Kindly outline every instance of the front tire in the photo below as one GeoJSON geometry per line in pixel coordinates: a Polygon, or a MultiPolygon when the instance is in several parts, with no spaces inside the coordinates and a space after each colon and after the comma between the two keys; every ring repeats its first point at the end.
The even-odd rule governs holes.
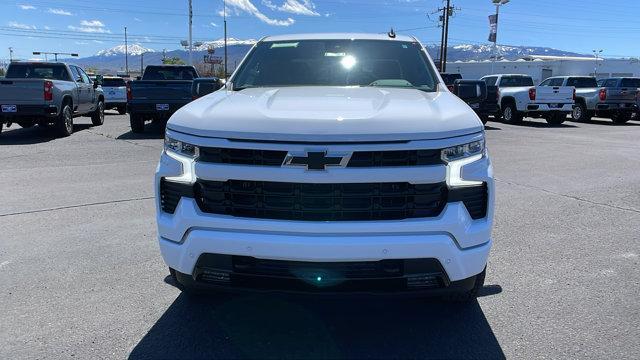
{"type": "Polygon", "coordinates": [[[503,106],[502,115],[504,122],[508,123],[509,124],[517,124],[521,123],[523,119],[523,115],[517,109],[514,103],[510,102],[512,103],[508,103],[503,106]]]}
{"type": "Polygon", "coordinates": [[[555,113],[548,115],[545,119],[549,125],[558,125],[563,124],[567,117],[568,116],[564,113],[555,113]]]}
{"type": "Polygon", "coordinates": [[[133,113],[130,113],[130,123],[131,129],[133,133],[143,133],[144,131],[144,126],[145,122],[143,117],[141,115],[133,113]]]}
{"type": "Polygon", "coordinates": [[[122,115],[126,114],[126,106],[119,106],[118,105],[117,110],[120,115],[122,115]]]}
{"type": "Polygon", "coordinates": [[[25,120],[21,121],[18,121],[18,125],[19,125],[23,128],[30,128],[34,126],[35,125],[35,121],[31,120],[25,120]]]}
{"type": "Polygon", "coordinates": [[[631,118],[631,114],[629,113],[614,113],[611,118],[614,124],[623,124],[628,122],[631,118]]]}
{"type": "Polygon", "coordinates": [[[100,126],[104,124],[104,104],[102,101],[98,101],[98,103],[94,112],[91,117],[92,123],[95,126],[100,126]]]}
{"type": "Polygon", "coordinates": [[[591,117],[589,112],[586,108],[585,104],[581,102],[577,102],[579,103],[576,103],[572,112],[572,117],[574,121],[579,122],[587,122],[591,120],[591,117]]]}
{"type": "Polygon", "coordinates": [[[448,302],[453,302],[464,303],[469,302],[475,300],[478,296],[480,291],[484,285],[486,274],[486,267],[480,274],[476,275],[474,285],[472,289],[467,291],[461,292],[455,292],[444,296],[444,300],[448,302]]]}
{"type": "Polygon", "coordinates": [[[63,106],[57,121],[56,124],[56,130],[59,136],[66,137],[70,136],[73,132],[73,112],[70,104],[67,101],[63,106]]]}

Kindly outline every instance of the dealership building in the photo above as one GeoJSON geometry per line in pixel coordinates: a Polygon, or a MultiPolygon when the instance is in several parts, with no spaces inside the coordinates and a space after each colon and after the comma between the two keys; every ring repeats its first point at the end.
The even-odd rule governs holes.
{"type": "Polygon", "coordinates": [[[478,79],[485,75],[496,74],[526,74],[531,76],[536,84],[551,76],[579,75],[584,76],[594,76],[598,78],[613,77],[640,77],[640,59],[607,59],[591,57],[569,57],[534,55],[529,55],[517,60],[503,60],[493,61],[489,60],[479,61],[459,61],[447,63],[447,73],[460,73],[466,79],[478,79]]]}

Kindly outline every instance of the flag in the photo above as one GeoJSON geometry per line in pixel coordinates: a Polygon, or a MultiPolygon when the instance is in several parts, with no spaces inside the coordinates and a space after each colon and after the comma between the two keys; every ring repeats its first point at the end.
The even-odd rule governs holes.
{"type": "Polygon", "coordinates": [[[495,43],[497,39],[497,29],[498,15],[494,14],[489,16],[489,18],[490,32],[488,41],[493,42],[495,43]]]}

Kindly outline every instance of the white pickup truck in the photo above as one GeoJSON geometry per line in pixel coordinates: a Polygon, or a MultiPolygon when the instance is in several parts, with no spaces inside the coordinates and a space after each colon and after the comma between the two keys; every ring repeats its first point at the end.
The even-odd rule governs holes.
{"type": "Polygon", "coordinates": [[[453,95],[446,87],[424,47],[414,37],[348,33],[268,36],[257,43],[222,89],[179,108],[167,123],[165,145],[156,173],[158,239],[161,253],[175,280],[185,291],[204,289],[280,291],[437,294],[458,300],[473,299],[483,285],[490,248],[494,198],[493,170],[485,145],[484,126],[466,102],[483,96],[479,81],[453,95]]]}
{"type": "Polygon", "coordinates": [[[499,74],[485,76],[480,80],[484,80],[488,85],[493,85],[498,86],[499,92],[499,105],[502,115],[503,120],[508,123],[521,123],[524,117],[543,117],[550,124],[557,125],[563,123],[566,119],[568,114],[572,112],[575,101],[575,88],[568,86],[534,86],[533,80],[530,76],[518,74],[499,74]]]}

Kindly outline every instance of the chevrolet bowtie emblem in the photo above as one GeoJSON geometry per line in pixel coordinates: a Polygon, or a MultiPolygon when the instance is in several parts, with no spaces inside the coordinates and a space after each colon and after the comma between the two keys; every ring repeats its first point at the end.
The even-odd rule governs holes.
{"type": "Polygon", "coordinates": [[[300,154],[294,153],[288,153],[283,163],[283,166],[299,166],[304,167],[308,170],[326,170],[327,167],[346,167],[346,166],[351,156],[350,154],[345,155],[343,154],[328,155],[327,151],[308,151],[300,154]]]}

